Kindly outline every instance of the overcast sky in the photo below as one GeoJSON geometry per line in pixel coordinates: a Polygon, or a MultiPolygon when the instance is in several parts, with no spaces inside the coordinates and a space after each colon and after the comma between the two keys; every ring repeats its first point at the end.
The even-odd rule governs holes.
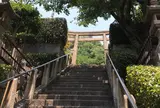
{"type": "MultiPolygon", "coordinates": [[[[58,15],[59,14],[54,14],[54,17],[63,17],[67,19],[68,26],[69,30],[74,31],[92,31],[105,30],[109,30],[109,26],[111,22],[112,23],[114,20],[115,19],[111,18],[106,21],[102,19],[104,18],[99,18],[97,23],[94,27],[94,25],[90,25],[87,27],[79,26],[77,25],[75,20],[73,19],[78,15],[77,10],[78,9],[72,9],[70,10],[70,14],[71,15],[67,16],[64,14],[63,13],[58,15]]],[[[52,12],[47,12],[42,8],[44,7],[41,7],[37,6],[39,11],[40,11],[40,12],[42,16],[42,17],[47,18],[51,17],[52,16],[52,12]]]]}

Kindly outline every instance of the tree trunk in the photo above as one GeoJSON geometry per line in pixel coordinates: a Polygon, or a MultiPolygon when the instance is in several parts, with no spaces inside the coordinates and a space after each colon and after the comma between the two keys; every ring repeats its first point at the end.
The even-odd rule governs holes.
{"type": "Polygon", "coordinates": [[[139,49],[140,47],[140,43],[138,39],[137,41],[137,38],[135,37],[137,37],[135,33],[133,33],[132,29],[128,26],[125,24],[124,25],[124,21],[123,23],[120,18],[113,12],[111,12],[111,15],[117,20],[120,25],[120,26],[125,33],[131,43],[135,48],[139,49]]]}

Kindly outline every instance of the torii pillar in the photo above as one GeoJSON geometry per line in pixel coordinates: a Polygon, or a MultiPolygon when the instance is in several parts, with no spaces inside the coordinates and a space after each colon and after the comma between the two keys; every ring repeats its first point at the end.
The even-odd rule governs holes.
{"type": "Polygon", "coordinates": [[[104,56],[106,60],[106,53],[108,53],[108,43],[105,32],[103,35],[103,40],[104,52],[104,56]]]}
{"type": "Polygon", "coordinates": [[[77,34],[76,33],[74,44],[73,54],[72,59],[72,65],[76,65],[77,56],[78,48],[78,39],[79,35],[77,34]]]}

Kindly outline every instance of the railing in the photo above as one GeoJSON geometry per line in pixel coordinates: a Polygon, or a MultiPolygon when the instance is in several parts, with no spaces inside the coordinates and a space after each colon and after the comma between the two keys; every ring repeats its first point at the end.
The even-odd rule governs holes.
{"type": "Polygon", "coordinates": [[[1,82],[0,81],[0,85],[6,85],[6,89],[2,100],[1,103],[1,108],[5,108],[3,107],[9,108],[13,108],[15,104],[16,103],[20,102],[22,100],[29,100],[31,101],[36,94],[42,90],[62,72],[70,65],[70,58],[69,54],[65,55],[64,55],[58,58],[41,65],[40,65],[29,70],[21,73],[5,80],[1,82]]]}
{"type": "Polygon", "coordinates": [[[115,107],[118,108],[137,108],[136,102],[133,96],[133,95],[130,94],[127,88],[119,74],[112,61],[109,55],[107,53],[107,70],[109,78],[109,80],[111,87],[113,95],[115,107]]]}
{"type": "Polygon", "coordinates": [[[27,57],[27,59],[25,56],[22,52],[20,48],[18,48],[10,38],[6,35],[5,36],[7,40],[10,44],[12,46],[6,47],[6,44],[2,41],[0,39],[0,59],[2,59],[4,63],[12,66],[12,70],[9,74],[8,77],[10,77],[16,74],[21,70],[25,71],[25,66],[22,66],[21,61],[22,63],[22,59],[26,61],[27,64],[31,67],[33,66],[32,63],[29,62],[28,59],[31,59],[27,57]],[[11,50],[9,51],[8,49],[12,49],[12,55],[10,52],[11,50]]]}

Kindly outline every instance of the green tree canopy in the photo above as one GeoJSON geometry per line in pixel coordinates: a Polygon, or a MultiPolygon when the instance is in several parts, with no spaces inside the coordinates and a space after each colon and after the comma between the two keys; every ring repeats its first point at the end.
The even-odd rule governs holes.
{"type": "Polygon", "coordinates": [[[136,23],[139,23],[143,17],[143,13],[144,13],[143,9],[145,8],[148,3],[148,1],[140,0],[53,0],[36,0],[37,3],[41,5],[43,5],[46,10],[53,10],[54,12],[61,13],[63,12],[67,14],[68,16],[69,12],[69,9],[75,7],[79,9],[77,20],[78,20],[80,25],[82,25],[86,26],[91,23],[91,24],[95,24],[97,21],[99,17],[103,17],[106,21],[110,16],[113,16],[120,25],[127,37],[136,48],[139,48],[142,43],[142,40],[139,38],[138,33],[138,29],[137,31],[133,25],[136,23]],[[141,18],[138,17],[140,16],[141,18]]]}
{"type": "Polygon", "coordinates": [[[14,33],[18,33],[23,32],[28,33],[32,33],[36,34],[38,32],[40,25],[40,15],[38,10],[31,5],[29,4],[23,4],[19,2],[18,3],[16,2],[11,2],[11,5],[14,10],[16,14],[18,14],[20,18],[13,21],[13,23],[14,33]]]}
{"type": "Polygon", "coordinates": [[[103,60],[105,60],[104,57],[104,51],[103,47],[100,42],[80,42],[79,44],[78,53],[77,60],[77,64],[92,64],[103,65],[105,61],[103,60]]]}

